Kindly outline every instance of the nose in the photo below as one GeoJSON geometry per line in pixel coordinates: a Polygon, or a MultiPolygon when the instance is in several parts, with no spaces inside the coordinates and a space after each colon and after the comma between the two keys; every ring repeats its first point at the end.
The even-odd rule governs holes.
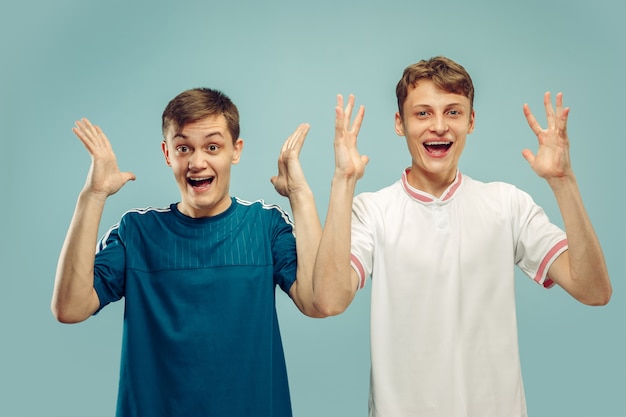
{"type": "Polygon", "coordinates": [[[191,156],[189,157],[188,162],[188,168],[191,170],[198,170],[202,169],[206,167],[206,158],[203,154],[202,152],[193,152],[191,156]]]}
{"type": "Polygon", "coordinates": [[[444,115],[436,115],[436,116],[432,118],[431,132],[432,131],[438,133],[436,134],[441,134],[445,133],[448,129],[448,126],[446,121],[444,115]]]}

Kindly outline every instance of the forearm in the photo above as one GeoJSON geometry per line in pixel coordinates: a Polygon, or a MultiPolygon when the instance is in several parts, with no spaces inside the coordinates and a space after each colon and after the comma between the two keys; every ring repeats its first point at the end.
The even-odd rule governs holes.
{"type": "Polygon", "coordinates": [[[313,193],[307,186],[306,189],[300,191],[289,196],[295,227],[297,262],[297,283],[294,296],[294,301],[300,310],[308,316],[315,317],[323,317],[313,305],[312,277],[314,264],[322,231],[320,220],[315,203],[313,193]]]}
{"type": "Polygon", "coordinates": [[[581,301],[587,304],[606,304],[611,297],[612,289],[602,249],[589,217],[583,203],[581,195],[575,178],[573,174],[549,182],[558,203],[563,220],[568,241],[568,253],[569,273],[572,285],[572,294],[581,301]]]}
{"type": "Polygon", "coordinates": [[[93,286],[95,250],[97,241],[98,229],[104,206],[105,197],[83,191],[79,196],[74,213],[61,251],[57,267],[51,306],[52,312],[59,321],[70,323],[84,320],[94,313],[99,306],[99,302],[93,286]]]}
{"type": "Polygon", "coordinates": [[[336,176],[332,182],[329,207],[317,255],[313,276],[314,303],[319,310],[328,315],[337,315],[344,311],[350,304],[356,291],[356,285],[352,278],[352,269],[350,265],[352,203],[357,179],[336,176]]]}

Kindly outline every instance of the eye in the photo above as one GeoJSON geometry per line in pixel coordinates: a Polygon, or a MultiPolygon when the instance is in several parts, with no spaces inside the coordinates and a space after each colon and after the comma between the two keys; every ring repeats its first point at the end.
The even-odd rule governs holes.
{"type": "Polygon", "coordinates": [[[421,111],[416,111],[415,114],[416,117],[422,119],[428,117],[429,113],[427,111],[423,110],[421,111]]]}
{"type": "Polygon", "coordinates": [[[208,145],[207,149],[211,152],[217,152],[219,150],[219,146],[214,144],[210,144],[212,145],[208,145]]]}
{"type": "Polygon", "coordinates": [[[454,109],[448,112],[449,115],[453,117],[457,117],[461,116],[462,112],[460,110],[454,109]]]}
{"type": "Polygon", "coordinates": [[[189,147],[186,145],[180,145],[176,147],[176,151],[180,153],[186,153],[190,151],[189,147]]]}

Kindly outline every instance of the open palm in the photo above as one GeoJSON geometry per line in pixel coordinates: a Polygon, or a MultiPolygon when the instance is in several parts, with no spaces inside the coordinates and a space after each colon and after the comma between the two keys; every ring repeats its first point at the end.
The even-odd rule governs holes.
{"type": "Polygon", "coordinates": [[[556,110],[552,107],[551,100],[551,96],[548,91],[544,96],[544,103],[546,111],[547,123],[547,128],[543,129],[532,114],[528,105],[524,104],[524,114],[530,127],[538,138],[539,147],[536,154],[526,148],[522,153],[524,157],[529,163],[532,169],[541,177],[547,180],[565,176],[571,174],[571,166],[569,148],[569,141],[567,133],[567,121],[569,113],[569,108],[564,108],[562,93],[558,93],[556,97],[556,110]]]}
{"type": "Polygon", "coordinates": [[[287,139],[284,143],[278,159],[278,175],[272,177],[271,181],[277,191],[280,195],[288,197],[294,193],[308,187],[299,159],[300,152],[309,130],[310,126],[307,124],[301,124],[287,139]]]}
{"type": "Polygon", "coordinates": [[[354,105],[354,96],[350,94],[348,103],[344,109],[343,95],[338,95],[337,99],[335,129],[335,138],[334,142],[335,152],[336,173],[345,177],[359,179],[364,175],[365,167],[369,160],[367,156],[359,154],[357,147],[357,140],[364,114],[364,107],[360,105],[352,125],[350,122],[354,105]]]}
{"type": "Polygon", "coordinates": [[[112,149],[110,142],[99,127],[91,124],[88,119],[84,118],[77,122],[75,126],[72,130],[81,141],[91,156],[92,162],[85,186],[85,189],[96,194],[100,194],[106,198],[115,193],[127,182],[135,179],[134,173],[126,172],[121,172],[118,167],[115,155],[112,149]]]}

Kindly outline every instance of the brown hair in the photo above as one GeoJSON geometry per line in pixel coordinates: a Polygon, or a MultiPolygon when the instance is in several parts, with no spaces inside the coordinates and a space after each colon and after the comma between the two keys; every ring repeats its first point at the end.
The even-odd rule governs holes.
{"type": "Polygon", "coordinates": [[[402,77],[398,83],[396,89],[397,102],[400,116],[403,117],[403,105],[406,100],[409,88],[415,87],[420,79],[425,79],[433,81],[437,88],[450,93],[459,94],[468,98],[470,102],[470,109],[473,109],[474,89],[472,79],[463,66],[446,57],[438,56],[427,60],[422,60],[405,68],[402,77]]]}
{"type": "Polygon", "coordinates": [[[232,136],[233,144],[239,137],[240,130],[239,123],[239,115],[238,110],[229,97],[219,91],[207,88],[196,88],[182,92],[168,103],[162,115],[162,130],[164,139],[171,126],[177,130],[181,129],[187,124],[196,122],[207,117],[223,115],[227,122],[227,126],[229,131],[232,136]]]}

